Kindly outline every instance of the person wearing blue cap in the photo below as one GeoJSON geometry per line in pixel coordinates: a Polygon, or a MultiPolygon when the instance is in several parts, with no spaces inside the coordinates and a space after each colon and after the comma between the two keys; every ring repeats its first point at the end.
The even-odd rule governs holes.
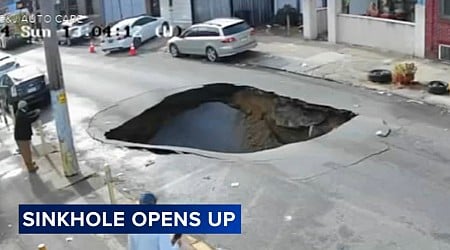
{"type": "MultiPolygon", "coordinates": [[[[128,237],[128,250],[180,250],[176,243],[177,240],[171,239],[171,235],[161,234],[130,234],[128,237]]],[[[140,196],[139,204],[146,205],[154,205],[157,203],[157,199],[155,195],[151,193],[145,193],[140,196]]]]}

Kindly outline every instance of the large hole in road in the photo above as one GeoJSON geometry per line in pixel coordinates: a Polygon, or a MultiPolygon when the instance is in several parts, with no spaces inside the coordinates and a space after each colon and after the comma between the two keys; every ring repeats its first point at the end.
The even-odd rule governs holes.
{"type": "Polygon", "coordinates": [[[352,111],[337,109],[327,106],[316,105],[247,86],[238,86],[230,84],[210,84],[200,88],[184,91],[167,97],[161,102],[118,127],[111,130],[104,135],[109,139],[144,144],[186,147],[228,153],[245,153],[274,148],[287,144],[313,139],[329,132],[356,116],[352,111]]]}

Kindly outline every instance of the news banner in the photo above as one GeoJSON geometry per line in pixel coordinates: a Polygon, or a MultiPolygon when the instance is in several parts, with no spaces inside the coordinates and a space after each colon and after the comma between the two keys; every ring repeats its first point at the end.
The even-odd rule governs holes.
{"type": "Polygon", "coordinates": [[[27,205],[19,205],[19,234],[26,234],[172,234],[176,233],[189,234],[241,234],[241,205],[232,204],[208,205],[115,205],[68,205],[48,204],[42,205],[31,204],[27,205]]]}

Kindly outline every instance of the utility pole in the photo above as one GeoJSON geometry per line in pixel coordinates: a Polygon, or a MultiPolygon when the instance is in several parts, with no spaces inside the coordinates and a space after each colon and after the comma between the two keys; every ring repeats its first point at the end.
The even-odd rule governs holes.
{"type": "Polygon", "coordinates": [[[53,18],[51,22],[42,22],[43,28],[51,30],[50,37],[44,36],[44,46],[48,77],[50,83],[50,87],[52,102],[52,107],[57,131],[61,157],[62,160],[64,173],[66,177],[77,175],[79,171],[78,163],[73,141],[69,112],[68,111],[67,99],[64,86],[63,75],[57,37],[56,22],[55,18],[56,10],[56,0],[46,0],[40,1],[41,5],[42,15],[49,15],[53,18]]]}

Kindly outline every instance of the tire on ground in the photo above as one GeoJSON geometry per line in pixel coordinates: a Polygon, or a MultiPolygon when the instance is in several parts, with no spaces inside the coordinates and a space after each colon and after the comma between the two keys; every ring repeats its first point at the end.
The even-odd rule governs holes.
{"type": "Polygon", "coordinates": [[[428,85],[428,92],[434,94],[438,95],[442,95],[448,93],[449,91],[449,87],[447,83],[440,81],[430,81],[428,85]]]}
{"type": "Polygon", "coordinates": [[[369,81],[379,83],[391,83],[392,81],[392,75],[391,71],[383,69],[374,69],[376,70],[371,70],[368,75],[368,77],[369,81]]]}

